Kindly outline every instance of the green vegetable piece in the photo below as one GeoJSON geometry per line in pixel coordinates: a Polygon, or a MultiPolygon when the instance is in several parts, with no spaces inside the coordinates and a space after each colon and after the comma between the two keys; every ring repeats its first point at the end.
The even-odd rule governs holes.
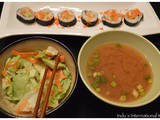
{"type": "Polygon", "coordinates": [[[96,91],[99,92],[102,90],[100,88],[96,88],[96,91]]]}
{"type": "Polygon", "coordinates": [[[92,82],[94,83],[91,83],[91,85],[94,89],[98,88],[98,84],[96,82],[92,82]]]}
{"type": "Polygon", "coordinates": [[[111,84],[112,87],[116,87],[117,85],[118,84],[114,81],[112,81],[111,84]]]}
{"type": "Polygon", "coordinates": [[[98,59],[93,58],[95,59],[93,59],[94,65],[98,65],[100,62],[100,60],[98,59]]]}
{"type": "Polygon", "coordinates": [[[91,77],[92,75],[92,73],[87,73],[87,77],[91,77]]]}
{"type": "Polygon", "coordinates": [[[121,92],[122,95],[127,96],[128,96],[129,93],[127,92],[121,92]]]}
{"type": "Polygon", "coordinates": [[[87,62],[88,66],[93,67],[94,66],[94,62],[93,61],[89,61],[87,62]]]}
{"type": "Polygon", "coordinates": [[[116,47],[119,48],[121,48],[121,44],[120,43],[116,43],[116,47]]]}
{"type": "Polygon", "coordinates": [[[96,77],[94,78],[95,82],[98,82],[96,83],[100,82],[100,77],[96,77]]]}
{"type": "Polygon", "coordinates": [[[140,93],[141,96],[145,96],[146,93],[144,91],[140,93]]]}
{"type": "MultiPolygon", "coordinates": [[[[46,58],[42,58],[42,61],[48,66],[49,66],[52,70],[55,64],[55,60],[50,60],[46,58]]],[[[65,69],[66,67],[66,65],[60,62],[58,64],[58,69],[62,69],[60,68],[65,69]]]]}
{"type": "Polygon", "coordinates": [[[34,57],[37,58],[45,58],[46,56],[45,52],[43,51],[38,51],[38,54],[34,57]]]}
{"type": "Polygon", "coordinates": [[[94,54],[93,58],[96,59],[100,58],[99,57],[99,54],[94,54]]]}
{"type": "Polygon", "coordinates": [[[148,75],[146,75],[145,78],[147,80],[149,80],[151,77],[148,75]]]}
{"type": "Polygon", "coordinates": [[[143,65],[146,67],[149,66],[147,63],[143,65]]]}
{"type": "Polygon", "coordinates": [[[95,67],[89,67],[90,70],[95,70],[95,67]]]}
{"type": "Polygon", "coordinates": [[[106,78],[103,76],[101,76],[100,79],[102,83],[105,83],[106,82],[106,78]]]}

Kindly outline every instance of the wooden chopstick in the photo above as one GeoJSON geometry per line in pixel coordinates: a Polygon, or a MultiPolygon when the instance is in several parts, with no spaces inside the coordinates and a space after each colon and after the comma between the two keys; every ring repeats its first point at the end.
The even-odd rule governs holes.
{"type": "MultiPolygon", "coordinates": [[[[49,84],[46,95],[45,96],[43,105],[41,111],[40,118],[44,118],[46,110],[46,106],[47,107],[50,94],[54,78],[56,71],[59,61],[60,54],[59,56],[59,53],[56,59],[55,64],[53,69],[51,78],[49,84]]],[[[44,75],[42,81],[39,93],[38,95],[36,104],[33,115],[32,117],[35,118],[37,117],[39,107],[43,91],[45,81],[47,74],[47,72],[49,68],[47,67],[46,67],[44,75]]]]}
{"type": "Polygon", "coordinates": [[[40,117],[41,118],[43,118],[45,116],[46,108],[47,107],[50,94],[50,93],[52,86],[54,78],[56,71],[59,61],[60,56],[59,53],[56,59],[55,64],[55,65],[53,69],[51,78],[49,84],[46,95],[45,96],[44,101],[41,112],[40,117]]]}
{"type": "Polygon", "coordinates": [[[33,116],[31,117],[36,118],[38,113],[39,107],[41,100],[44,86],[46,77],[47,76],[47,72],[49,68],[48,69],[48,65],[45,69],[44,75],[42,79],[42,81],[38,95],[37,99],[36,104],[33,115],[33,116]]]}

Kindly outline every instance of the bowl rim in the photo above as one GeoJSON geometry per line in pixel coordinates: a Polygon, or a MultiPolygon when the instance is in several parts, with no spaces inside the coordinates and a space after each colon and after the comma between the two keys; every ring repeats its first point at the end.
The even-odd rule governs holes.
{"type": "MultiPolygon", "coordinates": [[[[0,55],[10,47],[15,45],[16,44],[34,39],[42,39],[47,41],[51,41],[56,43],[63,47],[64,49],[68,51],[68,52],[71,56],[75,65],[75,71],[76,69],[75,76],[75,81],[73,87],[68,95],[63,101],[62,103],[61,103],[55,108],[47,112],[46,115],[50,114],[58,109],[62,106],[63,106],[64,103],[66,103],[73,93],[73,91],[74,91],[77,84],[78,78],[78,67],[75,56],[74,55],[68,47],[61,42],[57,40],[50,37],[38,36],[29,36],[31,37],[27,37],[21,38],[9,44],[0,50],[0,55]]],[[[26,117],[15,115],[12,114],[7,112],[0,107],[0,112],[2,112],[2,113],[11,117],[18,118],[30,118],[30,116],[24,116],[26,117]]]]}
{"type": "Polygon", "coordinates": [[[152,102],[159,97],[160,93],[160,90],[157,94],[156,93],[154,97],[150,99],[145,102],[133,105],[123,104],[116,102],[106,99],[97,93],[90,87],[89,86],[83,76],[80,68],[80,59],[82,52],[85,47],[91,40],[97,36],[101,35],[102,34],[108,33],[121,32],[128,34],[133,35],[140,38],[141,39],[143,39],[146,43],[151,45],[152,48],[156,50],[157,54],[159,54],[160,56],[160,53],[157,47],[147,39],[140,35],[136,34],[135,33],[123,30],[107,30],[109,31],[104,31],[97,34],[96,34],[88,39],[86,41],[82,46],[79,52],[78,59],[78,67],[80,76],[82,80],[85,85],[89,90],[92,94],[102,101],[111,105],[119,107],[128,108],[132,108],[139,107],[143,106],[152,102]]]}

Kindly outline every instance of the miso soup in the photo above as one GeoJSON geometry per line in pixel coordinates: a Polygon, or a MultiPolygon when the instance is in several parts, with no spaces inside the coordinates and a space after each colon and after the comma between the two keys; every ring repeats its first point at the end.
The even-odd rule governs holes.
{"type": "Polygon", "coordinates": [[[89,57],[86,64],[86,74],[88,81],[95,91],[99,93],[102,96],[109,100],[117,102],[130,102],[138,99],[146,95],[150,88],[153,82],[153,75],[151,66],[149,62],[145,57],[144,55],[134,48],[126,44],[113,43],[109,43],[98,47],[94,50],[93,51],[89,57]]]}

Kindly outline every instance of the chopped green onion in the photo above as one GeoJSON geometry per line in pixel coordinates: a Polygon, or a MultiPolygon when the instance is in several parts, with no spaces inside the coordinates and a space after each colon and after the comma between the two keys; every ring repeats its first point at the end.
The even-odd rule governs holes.
{"type": "Polygon", "coordinates": [[[94,89],[98,88],[98,84],[95,82],[94,81],[91,85],[94,89]]]}
{"type": "Polygon", "coordinates": [[[103,76],[101,76],[100,79],[102,83],[105,83],[106,82],[106,78],[103,76]]]}
{"type": "Polygon", "coordinates": [[[112,81],[111,84],[112,87],[116,87],[117,85],[118,84],[114,81],[112,81]]]}
{"type": "Polygon", "coordinates": [[[89,61],[87,62],[88,66],[92,67],[93,65],[94,67],[94,62],[93,61],[89,61]]]}
{"type": "Polygon", "coordinates": [[[119,101],[123,102],[126,101],[126,96],[125,95],[121,95],[119,99],[119,101]]]}
{"type": "Polygon", "coordinates": [[[141,96],[145,96],[146,93],[144,91],[140,93],[141,96]]]}
{"type": "Polygon", "coordinates": [[[91,77],[92,75],[92,73],[87,73],[87,77],[91,77]]]}
{"type": "Polygon", "coordinates": [[[95,67],[89,67],[90,70],[95,70],[95,67]]]}
{"type": "Polygon", "coordinates": [[[99,54],[95,54],[93,57],[94,59],[98,59],[99,58],[99,54]]]}
{"type": "Polygon", "coordinates": [[[122,95],[128,96],[128,92],[121,92],[122,95]]]}
{"type": "Polygon", "coordinates": [[[116,47],[120,48],[121,46],[121,44],[120,43],[116,43],[116,47]]]}
{"type": "Polygon", "coordinates": [[[102,90],[100,88],[96,88],[96,91],[99,92],[102,90]]]}
{"type": "Polygon", "coordinates": [[[147,65],[149,64],[144,64],[145,67],[149,66],[147,65]]]}
{"type": "Polygon", "coordinates": [[[100,77],[96,77],[94,78],[95,82],[98,82],[96,83],[100,82],[100,77]]]}
{"type": "Polygon", "coordinates": [[[100,60],[99,59],[95,59],[94,57],[93,61],[94,65],[98,65],[100,62],[100,60]]]}
{"type": "Polygon", "coordinates": [[[147,80],[149,80],[151,77],[148,75],[146,75],[145,78],[147,80]]]}

